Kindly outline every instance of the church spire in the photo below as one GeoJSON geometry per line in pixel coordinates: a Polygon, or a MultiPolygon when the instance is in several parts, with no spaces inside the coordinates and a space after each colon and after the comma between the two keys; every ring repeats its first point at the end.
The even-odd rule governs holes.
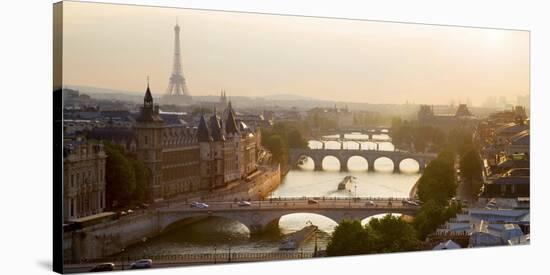
{"type": "Polygon", "coordinates": [[[153,99],[152,94],[150,90],[149,81],[149,76],[147,76],[147,87],[146,92],[144,98],[144,106],[153,106],[153,99]]]}

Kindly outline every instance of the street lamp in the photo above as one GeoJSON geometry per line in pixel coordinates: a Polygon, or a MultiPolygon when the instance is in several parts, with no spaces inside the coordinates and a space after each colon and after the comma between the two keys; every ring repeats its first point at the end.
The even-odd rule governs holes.
{"type": "Polygon", "coordinates": [[[258,196],[259,204],[259,208],[261,208],[262,197],[261,196],[261,192],[262,191],[258,190],[258,196]]]}
{"type": "Polygon", "coordinates": [[[214,264],[218,263],[217,262],[217,252],[216,254],[217,250],[217,245],[214,245],[214,264]]]}
{"type": "Polygon", "coordinates": [[[317,255],[318,246],[317,241],[317,228],[315,228],[314,231],[314,236],[315,240],[314,238],[315,242],[314,249],[313,257],[316,257],[317,255]]]}
{"type": "MultiPolygon", "coordinates": [[[[121,256],[121,269],[124,270],[124,258],[125,257],[121,256]]],[[[121,254],[123,254],[125,250],[124,248],[121,248],[121,254]]]]}
{"type": "Polygon", "coordinates": [[[232,240],[230,236],[228,239],[229,245],[228,252],[229,250],[228,257],[228,261],[230,264],[231,260],[231,240],[232,240]]]}

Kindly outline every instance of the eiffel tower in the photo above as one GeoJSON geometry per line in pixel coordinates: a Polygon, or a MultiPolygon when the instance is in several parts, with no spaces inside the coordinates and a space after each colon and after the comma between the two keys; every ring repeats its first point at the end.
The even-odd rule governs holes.
{"type": "Polygon", "coordinates": [[[165,104],[187,104],[191,103],[191,97],[188,90],[185,79],[183,76],[181,63],[180,40],[179,36],[180,28],[177,22],[174,29],[175,34],[174,49],[174,54],[172,74],[171,75],[169,81],[167,92],[163,99],[165,104]]]}

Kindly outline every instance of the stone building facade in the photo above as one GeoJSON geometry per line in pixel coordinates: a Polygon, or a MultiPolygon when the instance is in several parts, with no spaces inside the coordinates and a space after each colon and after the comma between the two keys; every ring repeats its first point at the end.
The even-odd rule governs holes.
{"type": "Polygon", "coordinates": [[[159,106],[154,104],[152,95],[148,85],[144,99],[144,103],[140,110],[140,113],[133,128],[135,133],[136,145],[136,155],[138,160],[142,161],[151,173],[151,194],[153,200],[157,200],[172,197],[181,194],[199,190],[200,177],[199,168],[199,145],[195,137],[194,130],[182,123],[169,117],[164,120],[159,112],[159,106]]]}
{"type": "Polygon", "coordinates": [[[235,119],[236,116],[230,101],[220,117],[215,113],[210,116],[208,123],[204,115],[201,115],[197,131],[197,138],[200,148],[200,159],[201,189],[206,190],[213,190],[225,187],[230,183],[244,178],[257,169],[258,136],[243,122],[235,119]]]}
{"type": "Polygon", "coordinates": [[[64,203],[63,208],[64,221],[68,221],[100,213],[105,209],[105,166],[107,157],[102,144],[89,142],[82,140],[67,141],[64,146],[64,178],[63,182],[64,186],[64,191],[63,195],[64,203]]]}

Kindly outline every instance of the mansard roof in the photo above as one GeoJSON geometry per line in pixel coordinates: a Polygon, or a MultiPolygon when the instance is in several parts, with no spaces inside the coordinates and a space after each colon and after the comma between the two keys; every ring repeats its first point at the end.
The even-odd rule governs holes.
{"type": "Polygon", "coordinates": [[[227,110],[228,108],[228,114],[227,119],[225,125],[225,130],[226,134],[239,134],[239,131],[236,123],[234,113],[231,104],[231,102],[230,101],[227,110]]]}
{"type": "Polygon", "coordinates": [[[215,141],[225,141],[225,137],[222,131],[221,125],[218,116],[214,113],[210,118],[209,123],[211,138],[215,141]]]}

